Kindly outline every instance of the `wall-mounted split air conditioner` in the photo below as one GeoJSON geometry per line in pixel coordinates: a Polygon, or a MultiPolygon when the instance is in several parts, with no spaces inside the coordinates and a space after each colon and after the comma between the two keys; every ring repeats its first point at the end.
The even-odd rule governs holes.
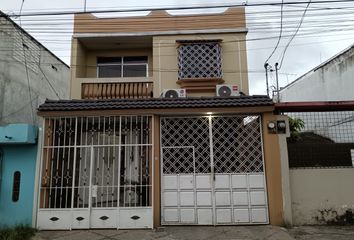
{"type": "Polygon", "coordinates": [[[239,89],[237,85],[217,85],[216,88],[216,95],[222,97],[239,96],[240,96],[240,94],[239,89]]]}
{"type": "Polygon", "coordinates": [[[162,93],[162,97],[167,98],[185,98],[186,96],[186,90],[184,89],[164,89],[162,93]]]}

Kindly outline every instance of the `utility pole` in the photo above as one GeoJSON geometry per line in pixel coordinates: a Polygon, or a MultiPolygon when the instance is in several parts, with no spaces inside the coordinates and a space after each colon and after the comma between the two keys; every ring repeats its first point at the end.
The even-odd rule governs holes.
{"type": "Polygon", "coordinates": [[[84,0],[84,12],[86,12],[86,1],[88,0],[84,0]]]}
{"type": "Polygon", "coordinates": [[[269,64],[267,63],[264,64],[264,65],[266,77],[266,91],[268,98],[269,96],[269,89],[268,74],[268,68],[269,64]]]}
{"type": "Polygon", "coordinates": [[[278,63],[279,62],[275,63],[276,78],[276,86],[277,96],[277,100],[278,104],[280,102],[279,95],[279,87],[278,72],[279,69],[278,68],[278,63]]]}

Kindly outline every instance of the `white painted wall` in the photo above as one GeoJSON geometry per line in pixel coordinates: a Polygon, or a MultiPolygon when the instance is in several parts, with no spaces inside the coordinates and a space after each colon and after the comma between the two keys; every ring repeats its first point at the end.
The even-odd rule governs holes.
{"type": "Polygon", "coordinates": [[[70,73],[70,68],[58,59],[26,34],[20,35],[23,33],[17,28],[7,18],[0,17],[0,112],[0,125],[11,123],[28,123],[39,124],[39,119],[36,113],[38,106],[43,103],[46,98],[51,99],[58,99],[57,93],[61,99],[67,99],[70,73]],[[31,101],[29,94],[28,80],[31,91],[31,101]],[[22,36],[26,47],[22,46],[22,36]],[[28,71],[28,79],[27,81],[26,66],[28,71]],[[31,112],[33,112],[34,120],[33,122],[31,112]]]}
{"type": "Polygon", "coordinates": [[[354,211],[354,190],[353,186],[354,180],[354,168],[335,168],[331,169],[290,169],[290,182],[292,202],[293,225],[320,224],[326,224],[326,221],[330,221],[334,219],[338,216],[343,215],[345,211],[350,209],[354,211]]]}
{"type": "Polygon", "coordinates": [[[319,66],[319,68],[311,71],[298,79],[297,80],[280,91],[280,101],[283,102],[312,101],[335,101],[354,100],[354,45],[351,49],[319,66]]]}

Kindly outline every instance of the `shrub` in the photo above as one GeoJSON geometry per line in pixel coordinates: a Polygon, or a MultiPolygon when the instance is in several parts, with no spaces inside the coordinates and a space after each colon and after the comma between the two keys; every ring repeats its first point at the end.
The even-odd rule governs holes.
{"type": "Polygon", "coordinates": [[[293,118],[289,117],[289,122],[290,134],[289,141],[291,142],[295,142],[301,139],[300,131],[304,128],[305,124],[303,120],[299,118],[293,118]]]}

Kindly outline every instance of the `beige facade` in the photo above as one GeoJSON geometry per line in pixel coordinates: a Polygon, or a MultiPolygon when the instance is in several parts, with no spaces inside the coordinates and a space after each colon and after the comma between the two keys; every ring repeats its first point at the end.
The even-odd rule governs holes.
{"type": "MultiPolygon", "coordinates": [[[[245,27],[244,8],[232,8],[221,14],[178,16],[173,16],[161,11],[153,12],[145,17],[132,17],[112,19],[102,19],[89,15],[79,15],[75,17],[75,23],[72,47],[70,96],[74,99],[79,99],[88,94],[83,94],[83,85],[87,84],[96,85],[92,88],[104,88],[108,86],[110,92],[125,83],[124,91],[136,91],[129,88],[136,88],[125,84],[130,83],[135,83],[149,84],[153,92],[153,97],[159,97],[164,89],[186,88],[188,96],[215,96],[216,84],[237,85],[243,93],[248,94],[247,56],[245,39],[247,31],[245,27]],[[177,49],[179,40],[217,40],[221,47],[222,69],[222,76],[218,79],[203,78],[188,83],[180,82],[178,78],[178,54],[177,49]],[[146,77],[132,78],[97,78],[97,57],[119,57],[121,56],[146,56],[148,60],[148,73],[146,77]],[[98,27],[96,28],[89,27],[88,21],[98,27]],[[164,18],[165,24],[161,24],[161,18],[164,18]]],[[[139,86],[137,91],[145,91],[139,86]]],[[[89,93],[94,97],[95,93],[89,93]]]]}

